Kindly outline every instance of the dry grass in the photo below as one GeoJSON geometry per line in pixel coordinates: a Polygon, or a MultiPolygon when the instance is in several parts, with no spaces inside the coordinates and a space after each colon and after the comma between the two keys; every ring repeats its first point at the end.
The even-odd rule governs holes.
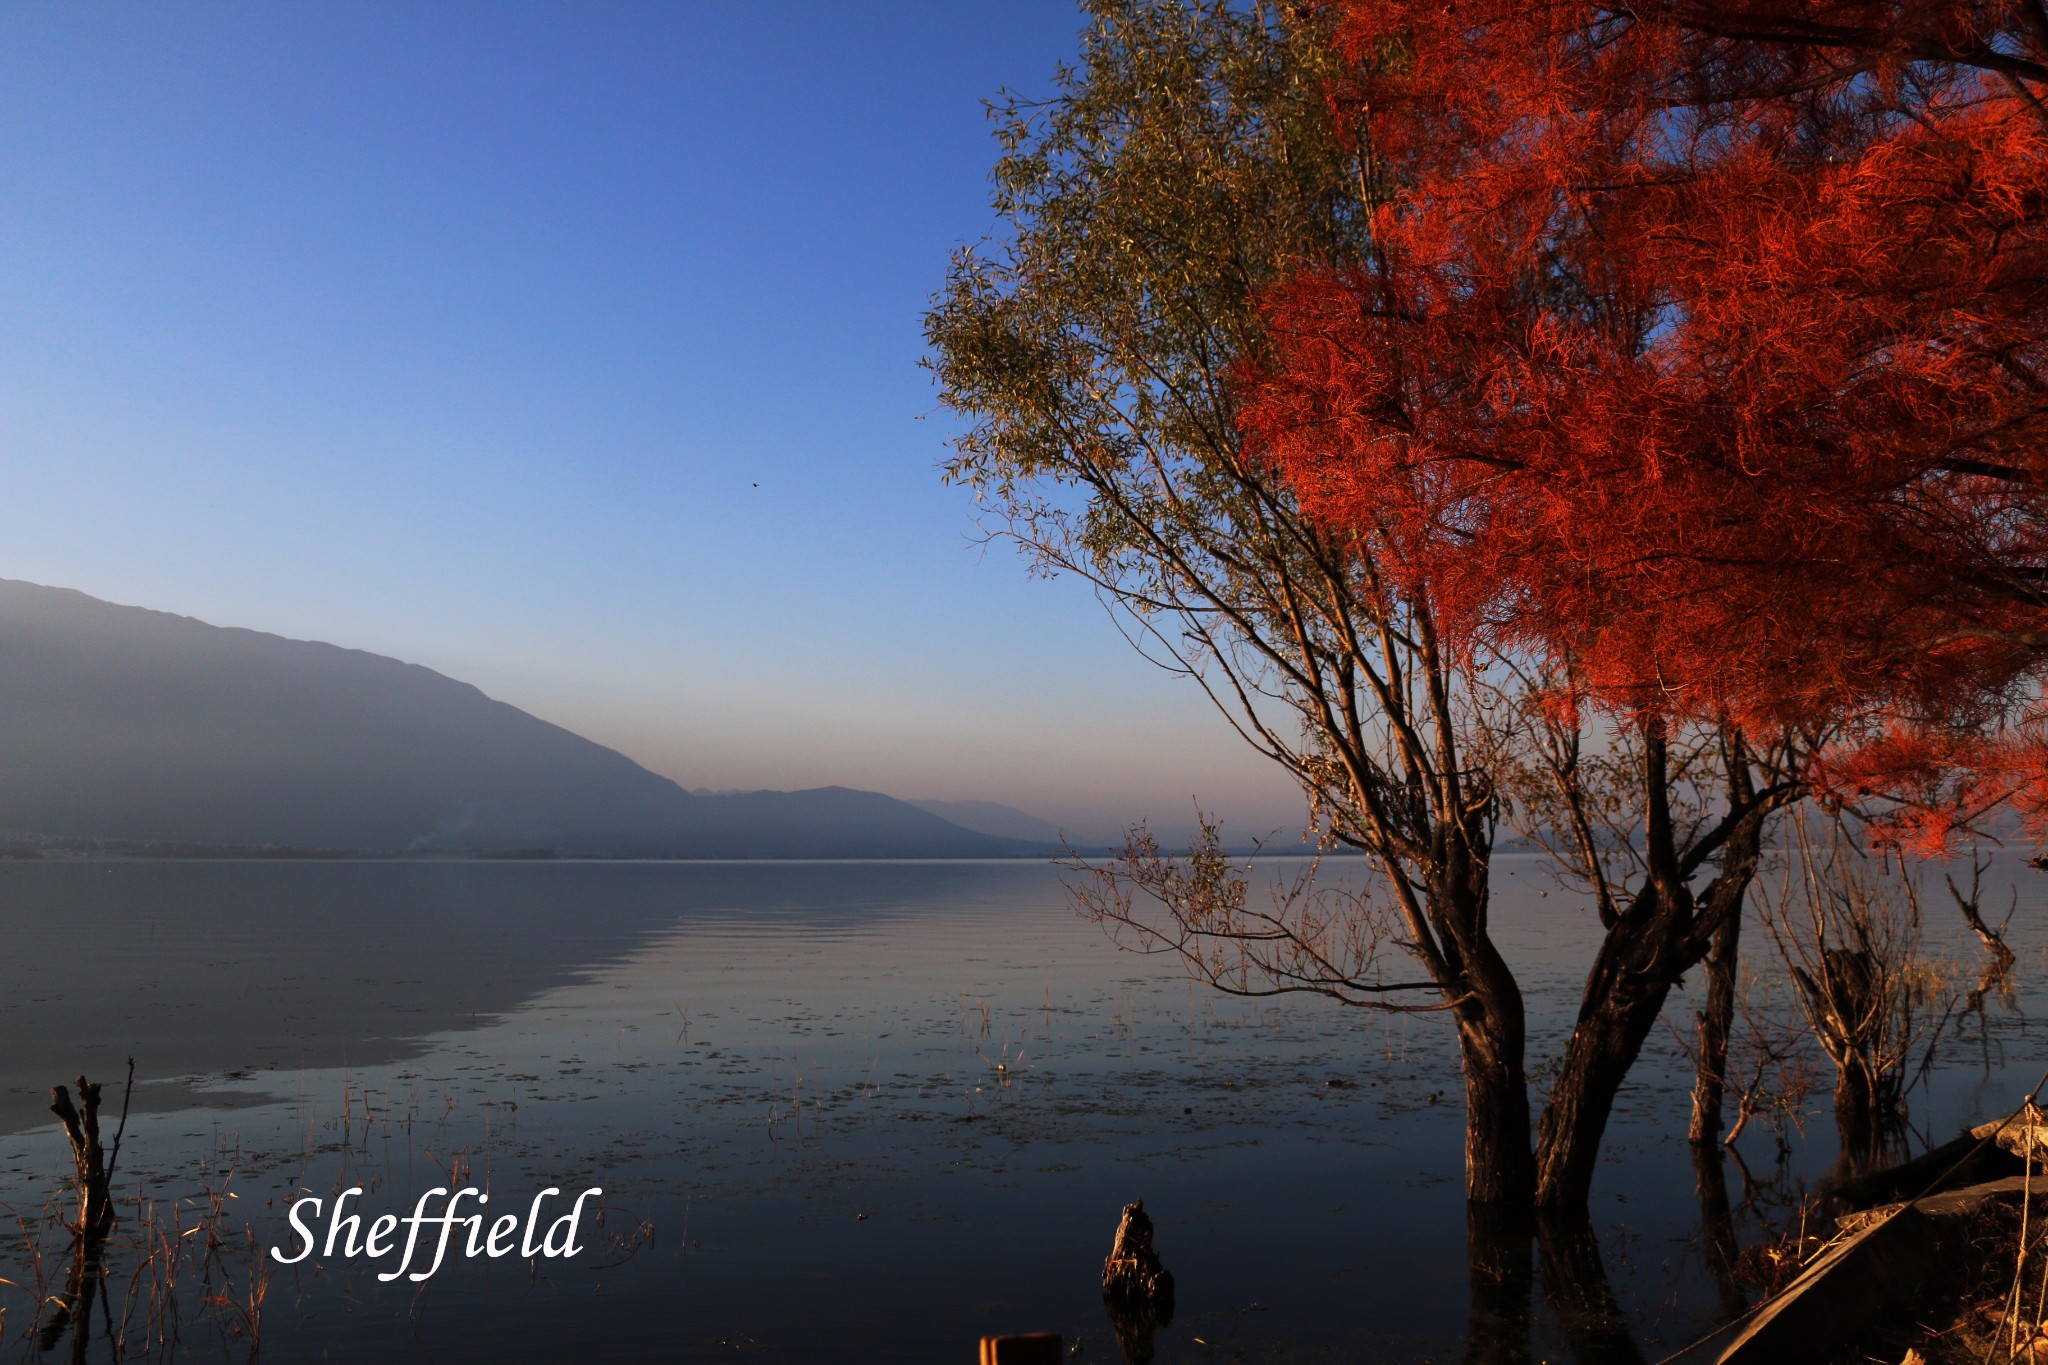
{"type": "Polygon", "coordinates": [[[1907,1349],[1925,1365],[2008,1365],[2048,1361],[2048,1324],[2045,1320],[2038,1266],[2048,1245],[2048,1216],[2024,1216],[2019,1205],[1988,1205],[1970,1221],[1964,1252],[1952,1258],[1955,1282],[1935,1288],[1944,1305],[1907,1349]]]}
{"type": "Polygon", "coordinates": [[[20,1295],[10,1314],[0,1318],[0,1339],[34,1337],[46,1351],[69,1338],[76,1358],[87,1344],[117,1360],[168,1359],[192,1331],[210,1330],[253,1351],[259,1341],[272,1271],[252,1229],[238,1223],[232,1172],[225,1179],[180,1197],[152,1197],[140,1189],[115,1205],[119,1222],[103,1242],[89,1247],[75,1235],[65,1216],[72,1198],[67,1190],[30,1214],[10,1209],[9,1261],[21,1270],[18,1278],[0,1278],[0,1285],[20,1295]]]}

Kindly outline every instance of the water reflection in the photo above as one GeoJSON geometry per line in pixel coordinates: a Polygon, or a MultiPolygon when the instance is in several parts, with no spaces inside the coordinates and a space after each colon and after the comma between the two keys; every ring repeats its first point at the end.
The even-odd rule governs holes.
{"type": "MultiPolygon", "coordinates": [[[[79,1069],[81,1045],[212,1076],[254,1065],[238,1084],[255,1107],[145,1114],[130,1135],[139,1173],[178,1193],[232,1170],[236,1213],[268,1244],[290,1191],[361,1179],[401,1207],[459,1160],[508,1191],[601,1183],[618,1230],[653,1228],[617,1266],[449,1267],[420,1301],[340,1265],[281,1274],[264,1329],[264,1361],[422,1359],[464,1365],[549,1354],[696,1359],[966,1359],[978,1335],[1051,1329],[1087,1341],[1082,1361],[1136,1357],[1103,1317],[1098,1277],[1118,1208],[1142,1197],[1179,1284],[1176,1316],[1152,1327],[1153,1359],[1418,1360],[1514,1365],[1571,1354],[1582,1362],[1637,1361],[1697,1336],[1744,1303],[1735,1252],[1800,1181],[1817,1179],[1836,1154],[1828,1126],[1786,1134],[1790,1160],[1758,1183],[1739,1161],[1683,1141],[1691,1074],[1675,1044],[1654,1037],[1618,1106],[1591,1223],[1541,1225],[1462,1202],[1455,1051],[1441,1028],[1335,1010],[1318,1001],[1236,1002],[1194,990],[1159,962],[1116,953],[1071,914],[1055,872],[1031,866],[176,866],[152,870],[7,869],[0,897],[32,917],[0,964],[0,1069],[30,1095],[14,1125],[40,1124],[40,1088],[79,1069]],[[93,1002],[51,989],[80,924],[106,943],[127,1002],[93,1002]]],[[[1535,1055],[1566,1036],[1597,922],[1507,888],[1494,907],[1504,947],[1526,964],[1535,1055]]],[[[1965,1050],[1975,1074],[1936,1066],[1913,1100],[1918,1119],[1937,1128],[2009,1102],[2001,1087],[2016,1068],[2036,1078],[2040,1046],[1995,1003],[1965,1050]]],[[[0,1139],[0,1198],[33,1209],[61,1169],[44,1131],[0,1139]]],[[[2042,949],[2016,933],[2024,979],[2042,949]]],[[[1758,1124],[1749,1151],[1776,1146],[1758,1124]]]]}
{"type": "MultiPolygon", "coordinates": [[[[137,1093],[138,1110],[165,1110],[201,1101],[190,1087],[164,1080],[336,1066],[374,1067],[421,1055],[431,1034],[477,1025],[629,954],[679,921],[742,923],[756,932],[829,935],[857,924],[871,930],[941,909],[1008,899],[1018,905],[1042,903],[1048,874],[1035,866],[1006,879],[977,864],[535,864],[431,862],[0,862],[0,907],[10,934],[0,966],[0,1133],[43,1125],[52,1077],[117,1069],[128,1052],[142,1050],[152,1084],[137,1093]],[[74,970],[79,944],[91,944],[92,971],[74,970]]],[[[251,1102],[215,1093],[202,1101],[216,1105],[251,1102]]]]}
{"type": "Polygon", "coordinates": [[[1633,1338],[1628,1321],[1609,1280],[1594,1227],[1586,1216],[1542,1215],[1537,1221],[1537,1240],[1540,1251],[1541,1279],[1545,1300],[1562,1327],[1574,1359],[1581,1365],[1643,1365],[1644,1357],[1633,1338]]]}
{"type": "Polygon", "coordinates": [[[1836,1112],[1834,1121],[1838,1154],[1824,1182],[1830,1186],[1846,1185],[1909,1160],[1915,1152],[1914,1136],[1903,1114],[1896,1110],[1880,1111],[1859,1108],[1836,1112]]]}
{"type": "Polygon", "coordinates": [[[1737,1278],[1736,1268],[1740,1250],[1726,1179],[1727,1158],[1719,1141],[1690,1143],[1696,1192],[1700,1207],[1701,1245],[1704,1261],[1719,1293],[1724,1314],[1732,1320],[1749,1309],[1749,1296],[1737,1278]]]}
{"type": "Polygon", "coordinates": [[[1594,1227],[1587,1218],[1564,1218],[1475,1204],[1468,1206],[1467,1223],[1470,1302],[1466,1365],[1527,1365],[1534,1360],[1532,1304],[1539,1261],[1543,1303],[1562,1332],[1572,1359],[1580,1365],[1640,1365],[1644,1360],[1607,1273],[1594,1227]]]}
{"type": "Polygon", "coordinates": [[[1467,1254],[1469,1291],[1467,1365],[1528,1365],[1533,1358],[1531,1339],[1534,1219],[1525,1211],[1484,1204],[1467,1204],[1467,1254]]]}

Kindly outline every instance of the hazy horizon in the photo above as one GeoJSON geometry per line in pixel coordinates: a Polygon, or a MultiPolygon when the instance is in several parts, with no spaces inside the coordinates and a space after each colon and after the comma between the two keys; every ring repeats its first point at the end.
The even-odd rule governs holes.
{"type": "Polygon", "coordinates": [[[1031,580],[1009,550],[977,548],[971,499],[938,479],[947,428],[922,370],[920,315],[952,249],[993,229],[985,176],[997,150],[978,102],[1006,85],[1043,92],[1081,22],[1069,0],[968,8],[907,1],[858,11],[597,5],[558,9],[367,4],[97,12],[15,8],[0,17],[0,156],[13,190],[0,230],[0,285],[12,323],[0,345],[0,466],[8,480],[0,574],[212,622],[345,645],[425,665],[621,752],[688,787],[785,789],[841,785],[917,798],[998,801],[1077,829],[1186,818],[1193,799],[1260,832],[1299,822],[1301,802],[1283,775],[1232,736],[1195,689],[1135,658],[1082,584],[1031,580]]]}
{"type": "MultiPolygon", "coordinates": [[[[537,719],[561,725],[561,729],[614,750],[658,776],[696,794],[744,794],[748,792],[787,792],[817,788],[853,788],[886,794],[913,804],[935,804],[939,806],[962,806],[956,810],[937,810],[942,819],[956,819],[968,829],[979,829],[981,823],[972,819],[960,819],[971,806],[994,804],[1015,810],[1047,825],[1042,831],[1011,831],[1007,829],[991,829],[991,833],[1002,833],[1025,839],[1056,839],[1062,835],[1083,841],[1106,839],[1110,841],[1131,823],[1147,819],[1162,833],[1178,838],[1193,822],[1194,806],[1187,804],[1181,808],[1138,808],[1110,809],[1110,814],[1052,814],[1013,802],[976,794],[955,798],[910,790],[899,792],[851,782],[798,782],[789,786],[777,786],[771,782],[738,782],[724,786],[689,782],[684,775],[665,772],[622,745],[614,745],[578,730],[577,727],[497,695],[488,688],[477,688],[477,692],[495,702],[507,702],[537,719]]],[[[144,612],[157,612],[153,619],[176,618],[204,626],[243,632],[235,639],[250,639],[250,628],[231,622],[210,622],[187,612],[171,612],[136,602],[107,602],[84,592],[84,602],[97,605],[91,609],[98,613],[105,608],[138,608],[144,612]]],[[[22,579],[0,578],[0,592],[15,593],[24,589],[40,595],[32,599],[40,603],[39,610],[45,610],[57,602],[78,602],[78,589],[68,589],[56,583],[28,583],[22,579]]],[[[293,643],[312,643],[316,645],[330,645],[348,653],[348,657],[365,657],[415,665],[417,659],[399,659],[373,651],[367,651],[347,641],[311,641],[308,636],[298,636],[277,630],[258,630],[255,634],[293,643]]],[[[133,669],[151,669],[157,665],[145,654],[118,660],[110,654],[103,662],[127,673],[133,673],[133,669]]],[[[134,703],[120,711],[128,725],[146,728],[152,724],[190,724],[190,717],[177,723],[159,719],[154,722],[145,713],[132,711],[134,703]]],[[[238,693],[255,679],[239,677],[222,677],[213,684],[205,684],[209,690],[227,690],[238,693]]],[[[1231,834],[1256,839],[1274,831],[1274,827],[1260,827],[1254,817],[1244,825],[1231,830],[1231,834]]],[[[475,688],[475,679],[440,669],[431,669],[441,677],[475,688]]],[[[146,735],[137,735],[138,744],[156,750],[156,743],[146,735]]],[[[61,741],[57,735],[47,735],[47,739],[61,749],[73,741],[61,741]]],[[[16,778],[23,772],[35,772],[35,762],[21,768],[16,762],[16,778]]],[[[25,661],[17,661],[16,670],[21,676],[36,670],[21,666],[25,661]]],[[[372,733],[365,733],[357,743],[375,743],[372,733]]],[[[284,843],[305,843],[309,837],[293,837],[284,843]]],[[[997,825],[1013,825],[1008,821],[997,821],[997,825]]],[[[115,677],[108,677],[109,684],[117,684],[115,677]]],[[[178,686],[174,684],[171,694],[178,694],[178,686]]],[[[316,837],[311,837],[311,843],[323,843],[316,837]]],[[[1204,808],[1212,808],[1212,802],[1204,802],[1204,808]]],[[[10,681],[18,681],[18,677],[10,677],[10,681]]],[[[21,641],[9,641],[19,646],[21,641]]],[[[31,787],[38,783],[31,779],[31,787]]],[[[196,679],[185,679],[187,684],[196,679]]]]}

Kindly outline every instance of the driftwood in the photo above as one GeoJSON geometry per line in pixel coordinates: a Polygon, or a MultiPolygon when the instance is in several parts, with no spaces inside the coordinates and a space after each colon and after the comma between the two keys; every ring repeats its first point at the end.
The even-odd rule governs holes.
{"type": "Polygon", "coordinates": [[[1844,1238],[1814,1260],[1787,1288],[1772,1299],[1719,1358],[1718,1365],[1798,1365],[1832,1356],[1860,1336],[1910,1316],[1925,1294],[1929,1277],[1966,1249],[1969,1220],[1987,1205],[2040,1197],[2044,1181],[2038,1175],[2010,1177],[1851,1214],[1838,1221],[1844,1238]]]}
{"type": "Polygon", "coordinates": [[[1103,1273],[1103,1297],[1124,1359],[1132,1365],[1143,1365],[1154,1358],[1153,1332],[1172,1321],[1174,1281],[1153,1249],[1154,1225],[1139,1201],[1125,1205],[1103,1273]]]}
{"type": "Polygon", "coordinates": [[[1940,1234],[1940,1224],[1911,1205],[1904,1205],[1851,1234],[1816,1259],[1787,1288],[1768,1302],[1720,1356],[1716,1365],[1807,1365],[1841,1350],[1847,1337],[1869,1332],[1910,1308],[1930,1272],[1954,1248],[1940,1234]]]}
{"type": "Polygon", "coordinates": [[[1851,1182],[1833,1192],[1837,1201],[1862,1206],[1879,1197],[1894,1201],[1857,1209],[1837,1219],[1840,1237],[1803,1269],[1794,1281],[1764,1304],[1719,1358],[1718,1365],[1796,1365],[1833,1356],[1855,1340],[1910,1314],[1927,1293],[1930,1278],[1968,1252],[1970,1221],[1988,1205],[2041,1198],[2047,1181],[2031,1167],[2048,1152],[2048,1114],[2029,1100],[2007,1119],[1984,1124],[1904,1165],[1851,1182]],[[2016,1169],[2021,1173],[1986,1179],[1990,1171],[2016,1169]]]}
{"type": "Polygon", "coordinates": [[[1922,1197],[1844,1214],[1836,1219],[1837,1230],[1852,1235],[1887,1219],[1907,1208],[1938,1221],[1966,1220],[1976,1215],[1988,1204],[2017,1201],[2030,1195],[2038,1196],[2048,1192],[2048,1180],[2037,1174],[2014,1176],[1947,1190],[1922,1197]]]}
{"type": "Polygon", "coordinates": [[[2000,1145],[1981,1141],[1982,1129],[1964,1132],[1954,1139],[1899,1165],[1829,1184],[1824,1191],[1834,1204],[1853,1211],[1908,1199],[1937,1188],[1979,1184],[2026,1172],[2025,1163],[2000,1145]]]}

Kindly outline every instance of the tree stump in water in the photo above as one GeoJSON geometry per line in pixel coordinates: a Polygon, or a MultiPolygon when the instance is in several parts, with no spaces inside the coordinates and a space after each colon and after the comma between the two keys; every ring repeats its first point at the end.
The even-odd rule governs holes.
{"type": "Polygon", "coordinates": [[[1173,1277],[1163,1266],[1153,1246],[1154,1228],[1140,1201],[1125,1205],[1103,1273],[1103,1297],[1124,1359],[1132,1365],[1141,1365],[1154,1359],[1153,1332],[1171,1321],[1173,1310],[1173,1277]]]}
{"type": "Polygon", "coordinates": [[[1139,1200],[1125,1206],[1103,1274],[1103,1291],[1106,1299],[1134,1304],[1171,1305],[1173,1294],[1173,1277],[1163,1266],[1153,1246],[1154,1226],[1139,1200]]]}
{"type": "Polygon", "coordinates": [[[130,1058],[120,1124],[111,1154],[102,1146],[99,1122],[102,1087],[80,1076],[76,1079],[78,1103],[62,1084],[51,1089],[51,1109],[62,1125],[73,1155],[78,1191],[78,1216],[73,1228],[72,1258],[63,1295],[53,1298],[57,1311],[41,1329],[40,1346],[45,1353],[54,1349],[68,1328],[72,1336],[72,1359],[80,1365],[87,1359],[93,1303],[104,1271],[102,1257],[106,1237],[116,1222],[111,1193],[112,1180],[127,1116],[128,1095],[132,1095],[134,1063],[130,1058]]]}
{"type": "Polygon", "coordinates": [[[981,1338],[980,1365],[1063,1365],[1065,1354],[1061,1337],[1056,1333],[1035,1333],[1031,1334],[981,1338]]]}
{"type": "Polygon", "coordinates": [[[98,1120],[102,1087],[81,1076],[76,1081],[83,1112],[76,1108],[65,1086],[53,1087],[51,1110],[58,1117],[72,1149],[79,1195],[79,1215],[73,1231],[86,1240],[100,1239],[112,1228],[114,1216],[109,1189],[109,1171],[101,1141],[98,1120]]]}

